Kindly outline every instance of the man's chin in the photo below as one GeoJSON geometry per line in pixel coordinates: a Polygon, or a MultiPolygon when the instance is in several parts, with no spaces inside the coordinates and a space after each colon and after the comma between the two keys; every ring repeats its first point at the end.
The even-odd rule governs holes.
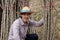
{"type": "Polygon", "coordinates": [[[28,22],[30,20],[26,20],[23,22],[28,22]]]}

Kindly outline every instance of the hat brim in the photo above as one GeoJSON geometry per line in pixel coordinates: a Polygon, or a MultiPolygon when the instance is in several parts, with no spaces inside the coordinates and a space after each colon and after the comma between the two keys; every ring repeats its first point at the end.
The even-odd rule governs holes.
{"type": "Polygon", "coordinates": [[[16,12],[17,14],[28,13],[33,14],[35,12],[16,12]]]}

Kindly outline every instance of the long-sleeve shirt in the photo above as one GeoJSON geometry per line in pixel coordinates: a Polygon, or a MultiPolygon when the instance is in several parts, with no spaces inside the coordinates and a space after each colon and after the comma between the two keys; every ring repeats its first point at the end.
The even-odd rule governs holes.
{"type": "Polygon", "coordinates": [[[24,40],[24,39],[26,36],[28,28],[28,26],[32,26],[36,27],[40,26],[44,23],[44,19],[43,18],[39,21],[38,22],[30,19],[29,20],[26,24],[23,22],[21,18],[19,18],[15,20],[11,26],[8,38],[8,40],[24,40]]]}

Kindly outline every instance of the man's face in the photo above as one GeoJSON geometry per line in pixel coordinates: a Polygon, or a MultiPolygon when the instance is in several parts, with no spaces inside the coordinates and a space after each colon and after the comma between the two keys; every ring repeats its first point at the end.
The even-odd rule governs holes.
{"type": "Polygon", "coordinates": [[[29,21],[29,18],[31,14],[29,13],[23,13],[21,14],[23,22],[27,23],[25,22],[29,21]]]}

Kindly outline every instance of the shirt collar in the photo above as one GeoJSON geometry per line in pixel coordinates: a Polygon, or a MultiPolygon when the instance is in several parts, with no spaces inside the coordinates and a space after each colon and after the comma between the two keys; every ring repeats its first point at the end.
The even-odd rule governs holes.
{"type": "MultiPolygon", "coordinates": [[[[21,20],[23,19],[19,18],[21,23],[21,25],[27,25],[21,20]]],[[[29,22],[29,20],[27,23],[28,26],[29,22]]]]}

